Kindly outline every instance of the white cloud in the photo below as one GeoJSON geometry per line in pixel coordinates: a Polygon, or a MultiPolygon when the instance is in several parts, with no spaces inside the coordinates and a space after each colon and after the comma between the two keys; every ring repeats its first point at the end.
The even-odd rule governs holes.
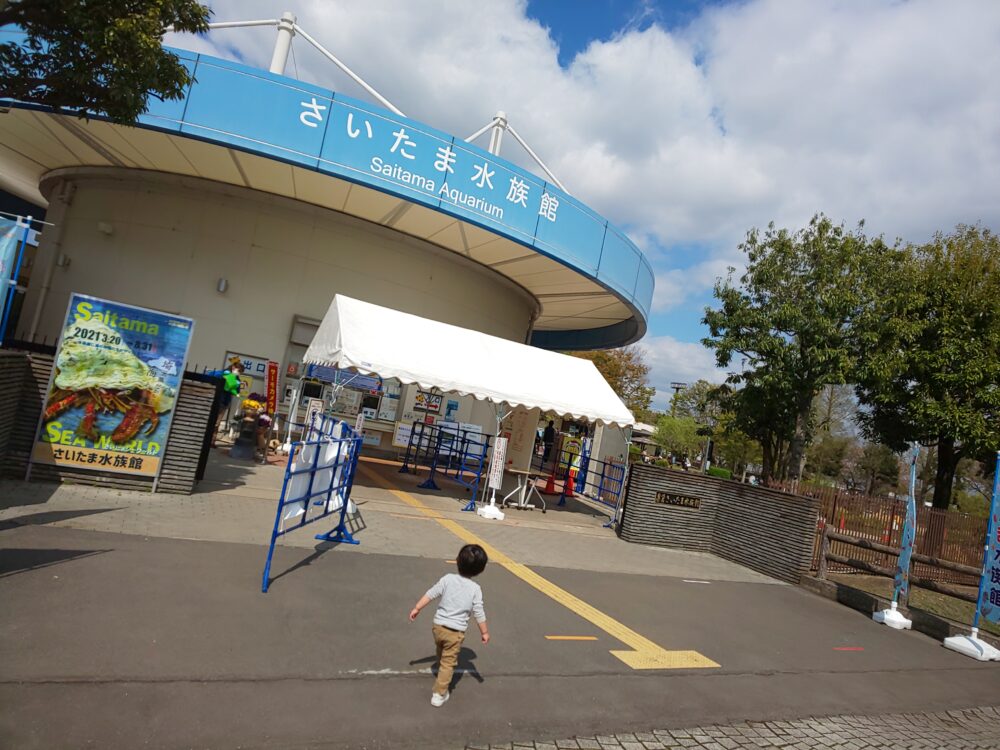
{"type": "Polygon", "coordinates": [[[714,354],[699,343],[682,342],[670,336],[645,337],[638,345],[643,352],[646,364],[651,367],[650,382],[657,390],[653,405],[662,409],[669,402],[672,392],[670,386],[671,382],[692,383],[700,379],[704,379],[714,383],[722,383],[727,377],[727,371],[716,366],[714,354]]]}
{"type": "MultiPolygon", "coordinates": [[[[730,259],[718,258],[702,262],[685,269],[672,269],[657,273],[653,302],[653,311],[658,312],[666,311],[681,305],[686,301],[703,293],[705,289],[711,289],[719,278],[727,278],[730,268],[741,269],[739,258],[730,259]]],[[[734,278],[738,278],[738,273],[734,273],[734,278]]]]}
{"type": "MultiPolygon", "coordinates": [[[[409,115],[460,137],[477,131],[499,108],[576,196],[630,232],[647,250],[659,279],[655,306],[661,316],[710,289],[715,279],[737,257],[736,246],[751,226],[802,227],[817,210],[851,225],[865,217],[868,231],[922,242],[934,231],[977,220],[1000,230],[1000,4],[992,0],[813,0],[750,0],[710,8],[688,28],[673,33],[654,24],[640,31],[635,24],[579,53],[566,69],[558,65],[558,50],[547,30],[526,16],[526,0],[453,0],[340,2],[301,0],[295,8],[300,24],[409,115]],[[703,258],[674,259],[671,246],[704,247],[703,258]]],[[[197,48],[266,68],[271,56],[274,29],[213,31],[197,48]]],[[[287,72],[360,98],[367,95],[299,38],[287,72]]],[[[215,0],[216,21],[273,17],[278,7],[270,0],[215,0]]],[[[503,155],[530,167],[527,158],[509,137],[503,155]]],[[[684,358],[698,361],[693,348],[684,358]]],[[[191,40],[170,40],[190,47],[191,40]]]]}
{"type": "MultiPolygon", "coordinates": [[[[833,0],[803,4],[794,0],[755,0],[712,8],[683,32],[671,33],[656,25],[638,31],[635,25],[582,51],[565,70],[557,64],[558,49],[546,29],[526,16],[526,0],[469,3],[462,0],[371,0],[361,3],[304,0],[297,7],[299,23],[409,115],[461,136],[476,131],[500,108],[574,193],[620,225],[655,238],[661,246],[698,241],[729,255],[747,229],[774,220],[783,225],[802,226],[816,210],[851,223],[864,216],[873,230],[920,240],[936,229],[979,218],[996,225],[1000,212],[1000,54],[1000,2],[833,0]]],[[[274,29],[217,30],[197,45],[265,67],[270,58],[274,29]]],[[[361,97],[363,92],[299,38],[287,72],[361,97]]],[[[216,20],[274,16],[272,0],[215,0],[216,20]]],[[[526,164],[528,160],[509,137],[504,154],[526,164]]]]}

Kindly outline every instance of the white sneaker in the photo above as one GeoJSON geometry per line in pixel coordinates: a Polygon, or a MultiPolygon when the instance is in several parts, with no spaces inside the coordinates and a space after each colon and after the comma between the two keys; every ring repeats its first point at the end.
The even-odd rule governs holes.
{"type": "Polygon", "coordinates": [[[439,707],[449,700],[450,696],[450,691],[443,694],[432,693],[431,705],[435,707],[439,707]]]}

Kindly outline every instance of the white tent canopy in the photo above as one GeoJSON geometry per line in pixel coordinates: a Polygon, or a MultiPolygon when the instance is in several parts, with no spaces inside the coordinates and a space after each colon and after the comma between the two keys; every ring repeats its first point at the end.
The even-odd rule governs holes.
{"type": "Polygon", "coordinates": [[[636,421],[591,361],[564,355],[342,296],[336,295],[304,357],[306,363],[349,368],[421,387],[472,396],[499,404],[535,408],[565,416],[624,427],[636,421]]]}

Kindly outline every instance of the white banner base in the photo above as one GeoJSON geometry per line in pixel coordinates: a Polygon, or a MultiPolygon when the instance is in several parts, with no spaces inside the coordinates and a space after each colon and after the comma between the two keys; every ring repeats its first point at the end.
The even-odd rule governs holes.
{"type": "Polygon", "coordinates": [[[496,520],[504,520],[505,514],[494,505],[489,504],[487,505],[480,505],[477,509],[477,515],[487,519],[496,520]]]}
{"type": "Polygon", "coordinates": [[[945,647],[980,661],[1000,661],[1000,650],[988,643],[979,639],[977,630],[973,630],[970,635],[948,637],[943,642],[945,647]]]}
{"type": "Polygon", "coordinates": [[[892,602],[891,607],[878,612],[873,613],[872,618],[875,622],[886,625],[891,628],[899,630],[912,628],[912,621],[906,618],[898,611],[896,602],[892,602]]]}

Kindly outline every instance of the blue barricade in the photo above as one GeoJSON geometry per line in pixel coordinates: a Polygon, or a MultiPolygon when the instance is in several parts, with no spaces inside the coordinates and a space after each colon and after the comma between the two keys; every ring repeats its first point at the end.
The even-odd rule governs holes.
{"type": "MultiPolygon", "coordinates": [[[[590,457],[589,442],[585,440],[582,453],[578,456],[566,453],[560,449],[553,449],[554,454],[550,471],[553,477],[562,481],[562,489],[558,506],[566,506],[566,487],[571,468],[576,469],[572,487],[573,492],[581,494],[591,500],[614,509],[620,503],[625,482],[626,468],[624,460],[613,459],[604,461],[590,457]]],[[[533,465],[541,471],[550,464],[543,462],[541,457],[536,454],[533,458],[533,465]]]]}
{"type": "Polygon", "coordinates": [[[423,489],[439,490],[434,478],[439,471],[459,484],[471,490],[471,496],[463,511],[474,511],[483,473],[488,465],[487,458],[491,436],[477,432],[449,426],[445,427],[415,421],[412,426],[403,464],[399,473],[419,473],[419,465],[429,466],[429,477],[418,486],[423,489]]]}
{"type": "Polygon", "coordinates": [[[288,460],[263,574],[262,591],[266,593],[270,582],[270,569],[275,545],[278,537],[335,514],[339,520],[333,529],[314,538],[323,541],[357,544],[346,525],[346,518],[350,504],[350,495],[363,439],[346,423],[318,413],[310,425],[295,425],[304,428],[303,440],[293,443],[288,460]]]}

